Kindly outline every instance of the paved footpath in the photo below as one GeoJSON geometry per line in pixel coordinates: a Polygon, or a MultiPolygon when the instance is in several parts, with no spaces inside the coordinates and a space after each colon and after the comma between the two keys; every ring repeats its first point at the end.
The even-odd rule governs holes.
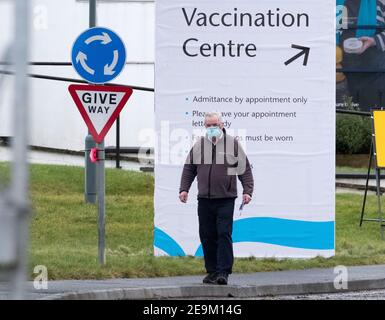
{"type": "MultiPolygon", "coordinates": [[[[32,281],[26,284],[27,293],[26,298],[31,299],[111,299],[115,300],[126,299],[166,299],[181,298],[192,299],[197,297],[204,298],[243,298],[270,297],[288,295],[299,295],[329,293],[342,293],[351,291],[385,289],[385,265],[372,266],[348,267],[348,290],[334,288],[337,274],[335,268],[321,269],[311,269],[296,271],[264,272],[244,274],[231,274],[228,286],[208,285],[201,284],[203,276],[188,276],[157,278],[133,279],[82,280],[49,281],[47,290],[34,290],[32,281]]],[[[7,295],[4,283],[0,283],[0,299],[7,299],[7,295]]]]}

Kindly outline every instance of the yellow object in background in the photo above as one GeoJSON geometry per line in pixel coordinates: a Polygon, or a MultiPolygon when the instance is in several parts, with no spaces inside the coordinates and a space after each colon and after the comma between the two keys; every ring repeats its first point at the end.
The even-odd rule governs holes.
{"type": "Polygon", "coordinates": [[[343,53],[342,49],[338,46],[336,48],[336,63],[339,64],[342,62],[343,58],[343,53]]]}
{"type": "MultiPolygon", "coordinates": [[[[342,67],[341,62],[342,64],[343,57],[343,53],[342,49],[338,46],[336,48],[336,69],[341,69],[342,67]]],[[[342,73],[337,72],[336,75],[336,83],[344,81],[346,78],[344,74],[342,73]]]]}
{"type": "Polygon", "coordinates": [[[373,123],[375,142],[375,147],[377,166],[379,168],[385,168],[385,110],[375,110],[377,111],[373,111],[373,123]]]}

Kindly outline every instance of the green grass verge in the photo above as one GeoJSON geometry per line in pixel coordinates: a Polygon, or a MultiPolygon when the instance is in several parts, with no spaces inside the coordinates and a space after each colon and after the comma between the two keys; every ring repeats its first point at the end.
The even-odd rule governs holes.
{"type": "MultiPolygon", "coordinates": [[[[34,213],[31,223],[31,244],[29,250],[29,269],[32,277],[33,265],[47,265],[50,279],[96,279],[120,277],[147,277],[204,274],[203,259],[191,257],[176,258],[166,257],[156,258],[152,256],[153,220],[153,177],[147,174],[106,169],[107,239],[107,265],[101,268],[97,262],[97,215],[95,206],[84,204],[83,188],[84,174],[82,167],[31,165],[31,191],[34,213]]],[[[361,195],[338,194],[336,213],[336,256],[330,259],[318,258],[308,260],[288,259],[281,260],[245,258],[235,260],[234,272],[246,272],[269,271],[335,266],[340,264],[347,265],[385,264],[385,242],[380,239],[379,224],[367,223],[361,228],[357,227],[362,199],[361,195]]],[[[0,181],[8,174],[8,165],[0,162],[0,181]]],[[[370,196],[368,202],[368,211],[375,213],[375,198],[370,196]]]]}
{"type": "MultiPolygon", "coordinates": [[[[343,167],[336,167],[336,173],[356,173],[367,174],[368,167],[361,168],[343,167]]],[[[372,168],[372,170],[372,175],[374,172],[372,168]]]]}

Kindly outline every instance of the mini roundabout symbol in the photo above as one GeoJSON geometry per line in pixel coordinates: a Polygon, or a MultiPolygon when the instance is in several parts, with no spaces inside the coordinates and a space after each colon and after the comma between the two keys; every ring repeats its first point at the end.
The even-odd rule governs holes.
{"type": "Polygon", "coordinates": [[[85,30],[76,40],[72,49],[72,64],[78,74],[85,80],[90,83],[101,84],[111,81],[118,76],[125,66],[126,58],[126,52],[124,44],[120,37],[114,32],[105,28],[98,27],[85,30]]]}

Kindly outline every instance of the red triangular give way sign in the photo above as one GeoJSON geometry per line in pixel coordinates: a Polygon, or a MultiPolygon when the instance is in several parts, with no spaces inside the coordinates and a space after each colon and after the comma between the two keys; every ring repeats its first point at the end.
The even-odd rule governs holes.
{"type": "Polygon", "coordinates": [[[129,87],[115,86],[85,85],[70,85],[68,89],[90,132],[96,143],[101,143],[118,116],[132,94],[133,90],[129,87]]]}

